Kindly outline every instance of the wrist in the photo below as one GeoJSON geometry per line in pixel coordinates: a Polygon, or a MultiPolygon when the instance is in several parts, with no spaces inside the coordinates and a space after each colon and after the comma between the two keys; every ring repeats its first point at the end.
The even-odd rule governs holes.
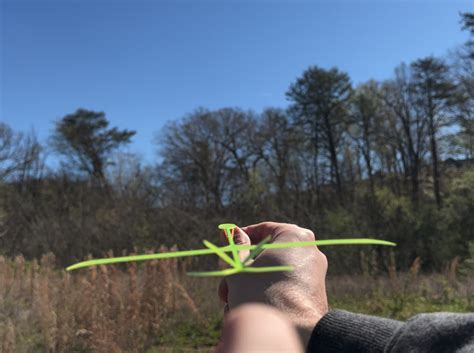
{"type": "Polygon", "coordinates": [[[303,347],[307,347],[313,331],[315,327],[318,323],[323,317],[327,311],[327,309],[324,313],[320,313],[316,312],[308,313],[305,315],[296,315],[290,320],[291,322],[297,330],[301,342],[303,347]]]}

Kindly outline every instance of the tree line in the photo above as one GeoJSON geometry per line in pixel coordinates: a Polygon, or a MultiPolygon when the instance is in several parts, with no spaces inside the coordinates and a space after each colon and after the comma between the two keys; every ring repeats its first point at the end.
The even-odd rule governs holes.
{"type": "Polygon", "coordinates": [[[372,271],[386,270],[395,257],[399,267],[406,268],[419,256],[426,270],[439,269],[456,256],[469,257],[469,243],[474,241],[474,80],[474,13],[461,14],[462,27],[469,35],[469,40],[445,57],[430,56],[396,67],[392,78],[381,82],[372,80],[354,87],[348,74],[337,68],[308,67],[287,89],[288,109],[268,108],[259,113],[238,108],[211,110],[200,108],[166,125],[156,136],[157,162],[145,165],[137,155],[124,152],[123,147],[131,142],[135,132],[111,126],[104,112],[80,109],[56,121],[53,134],[46,142],[38,141],[35,135],[16,132],[4,123],[0,123],[0,254],[36,257],[52,251],[65,265],[88,255],[99,256],[110,249],[113,253],[176,244],[181,248],[200,245],[200,239],[215,233],[214,225],[223,220],[243,224],[270,219],[294,223],[311,228],[321,237],[376,237],[396,241],[399,245],[389,257],[388,249],[370,248],[366,249],[344,248],[327,250],[336,270],[345,271],[364,269],[364,262],[370,262],[372,271]],[[51,152],[62,162],[54,169],[46,161],[51,152]]]}

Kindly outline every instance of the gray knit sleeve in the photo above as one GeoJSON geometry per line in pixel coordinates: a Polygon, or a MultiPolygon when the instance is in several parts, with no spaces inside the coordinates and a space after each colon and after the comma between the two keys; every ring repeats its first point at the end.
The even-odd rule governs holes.
{"type": "Polygon", "coordinates": [[[332,310],[322,318],[315,328],[310,339],[307,350],[308,353],[344,353],[348,352],[385,353],[444,353],[448,352],[463,353],[474,353],[474,314],[461,314],[445,313],[423,314],[417,315],[404,323],[399,321],[352,313],[340,310],[332,310]]]}
{"type": "Polygon", "coordinates": [[[432,314],[423,314],[417,315],[410,319],[396,332],[387,345],[385,352],[390,353],[414,352],[425,353],[443,353],[447,352],[462,353],[474,353],[474,313],[465,314],[443,313],[434,313],[432,314]]]}
{"type": "Polygon", "coordinates": [[[360,314],[356,314],[341,310],[332,310],[323,317],[316,326],[310,339],[307,350],[308,353],[363,353],[381,353],[384,349],[390,339],[399,328],[404,324],[399,321],[386,319],[360,314]]]}

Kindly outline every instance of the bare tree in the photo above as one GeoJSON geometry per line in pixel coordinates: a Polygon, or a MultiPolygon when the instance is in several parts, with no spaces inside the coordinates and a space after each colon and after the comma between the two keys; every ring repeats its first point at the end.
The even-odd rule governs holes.
{"type": "Polygon", "coordinates": [[[248,179],[249,171],[255,164],[253,160],[253,150],[248,142],[252,141],[252,135],[255,131],[255,122],[252,115],[235,109],[223,109],[216,111],[211,111],[200,109],[181,120],[167,125],[157,140],[163,160],[161,170],[167,186],[171,190],[175,190],[192,204],[218,211],[222,210],[224,205],[229,203],[230,199],[248,179]]]}
{"type": "Polygon", "coordinates": [[[395,71],[395,79],[386,81],[383,86],[384,96],[384,101],[390,113],[394,115],[397,120],[393,128],[399,132],[398,141],[400,155],[394,158],[401,158],[405,170],[410,176],[412,200],[416,204],[419,198],[420,170],[422,166],[422,161],[426,151],[427,120],[422,117],[421,112],[416,109],[416,100],[411,84],[411,73],[409,69],[406,65],[402,64],[395,71]]]}
{"type": "Polygon", "coordinates": [[[442,201],[440,186],[439,155],[438,146],[438,138],[443,128],[452,124],[453,120],[450,111],[453,102],[452,98],[455,93],[455,87],[450,81],[448,67],[439,59],[432,57],[422,58],[411,64],[412,72],[412,87],[415,98],[416,105],[426,123],[430,146],[432,165],[432,171],[435,197],[438,207],[441,207],[442,201]]]}
{"type": "Polygon", "coordinates": [[[44,160],[43,149],[36,136],[33,132],[26,134],[14,132],[8,125],[0,122],[0,181],[4,181],[9,178],[13,178],[19,185],[24,185],[27,181],[35,178],[39,178],[44,169],[44,160]]]}
{"type": "Polygon", "coordinates": [[[362,156],[365,163],[367,175],[369,182],[371,193],[373,196],[375,191],[374,180],[374,164],[376,143],[379,142],[378,136],[383,130],[382,121],[384,118],[382,108],[383,103],[380,97],[380,89],[375,81],[370,81],[357,88],[352,98],[351,113],[349,120],[348,132],[355,142],[362,156]]]}
{"type": "Polygon", "coordinates": [[[300,148],[303,141],[302,137],[297,128],[291,124],[290,118],[284,110],[270,108],[264,111],[261,116],[258,131],[257,153],[268,171],[268,179],[272,185],[269,187],[270,191],[276,194],[277,205],[279,209],[288,208],[291,204],[290,200],[295,196],[291,186],[291,178],[300,167],[297,161],[296,150],[300,148]]]}
{"type": "Polygon", "coordinates": [[[468,41],[459,47],[449,55],[452,81],[455,83],[454,108],[456,120],[460,130],[447,136],[449,150],[451,155],[457,157],[461,155],[468,159],[474,158],[474,38],[474,27],[473,22],[474,14],[464,13],[462,16],[463,29],[469,30],[470,38],[468,41]]]}

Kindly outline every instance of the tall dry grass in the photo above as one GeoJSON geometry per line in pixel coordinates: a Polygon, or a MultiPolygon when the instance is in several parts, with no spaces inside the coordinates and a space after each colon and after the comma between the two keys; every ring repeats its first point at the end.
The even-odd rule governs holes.
{"type": "Polygon", "coordinates": [[[113,266],[102,266],[70,273],[55,268],[55,259],[51,254],[38,261],[26,262],[21,256],[11,261],[0,256],[0,343],[0,353],[43,352],[54,353],[69,352],[96,352],[100,353],[143,352],[153,345],[167,327],[167,319],[179,314],[188,320],[201,320],[202,316],[189,292],[181,282],[182,271],[175,260],[132,263],[117,267],[113,266]]]}
{"type": "Polygon", "coordinates": [[[459,312],[469,312],[474,311],[474,276],[471,274],[459,276],[460,258],[455,258],[446,264],[444,272],[438,273],[422,274],[420,270],[422,261],[419,257],[415,259],[408,272],[398,272],[394,256],[390,256],[387,260],[387,274],[370,274],[366,272],[359,276],[327,276],[327,289],[330,306],[334,308],[345,309],[356,312],[404,320],[418,313],[442,311],[459,312]]]}
{"type": "MultiPolygon", "coordinates": [[[[111,352],[156,353],[211,352],[211,348],[217,341],[220,331],[222,309],[216,298],[216,290],[219,279],[204,279],[184,276],[188,263],[174,260],[131,263],[115,266],[102,266],[69,273],[56,267],[54,256],[48,255],[38,261],[26,262],[21,256],[14,259],[0,258],[0,353],[30,353],[34,352],[61,353],[111,352]]],[[[356,276],[328,276],[327,282],[328,296],[331,307],[399,319],[405,319],[419,312],[442,311],[474,311],[474,276],[459,276],[459,259],[454,259],[447,265],[444,273],[420,274],[421,259],[416,259],[408,273],[398,273],[394,257],[387,258],[388,273],[376,272],[369,257],[361,256],[361,261],[367,261],[363,274],[356,276]]]]}

